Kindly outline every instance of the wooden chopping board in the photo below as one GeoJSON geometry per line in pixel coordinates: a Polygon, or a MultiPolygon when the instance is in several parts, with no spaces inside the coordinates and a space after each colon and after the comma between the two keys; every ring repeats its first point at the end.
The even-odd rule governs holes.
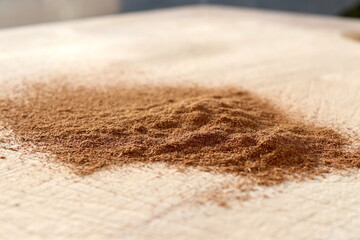
{"type": "MultiPolygon", "coordinates": [[[[360,41],[356,40],[360,34],[360,21],[256,11],[234,8],[200,6],[148,12],[10,29],[0,31],[0,97],[8,96],[11,88],[24,82],[68,79],[93,85],[114,83],[125,80],[132,83],[176,84],[191,83],[212,86],[237,86],[265,95],[286,110],[302,115],[306,120],[333,127],[352,137],[359,144],[360,125],[360,41]]],[[[44,161],[40,156],[5,150],[0,150],[7,159],[0,160],[0,239],[360,239],[360,175],[357,170],[346,176],[332,174],[323,179],[298,183],[290,182],[274,188],[260,188],[250,201],[232,201],[228,209],[211,202],[200,205],[193,204],[199,196],[233,180],[232,176],[211,174],[193,170],[184,174],[161,165],[123,167],[109,171],[102,171],[83,178],[74,175],[61,165],[44,161]]]]}

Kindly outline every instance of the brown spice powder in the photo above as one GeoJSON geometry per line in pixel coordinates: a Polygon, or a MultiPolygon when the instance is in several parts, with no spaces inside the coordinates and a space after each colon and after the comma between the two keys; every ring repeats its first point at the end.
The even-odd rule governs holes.
{"type": "Polygon", "coordinates": [[[360,168],[359,154],[348,153],[344,149],[350,142],[335,131],[324,127],[319,127],[293,120],[276,108],[262,99],[248,92],[231,89],[211,89],[195,87],[154,87],[144,86],[136,88],[127,88],[116,86],[100,90],[92,88],[53,84],[38,84],[32,86],[20,97],[0,100],[0,120],[14,132],[20,142],[26,146],[33,146],[34,150],[53,154],[54,158],[67,164],[79,174],[85,175],[108,166],[129,164],[137,162],[161,162],[181,167],[197,167],[203,170],[229,173],[254,178],[258,184],[271,185],[295,178],[311,177],[327,172],[329,168],[360,168]]]}

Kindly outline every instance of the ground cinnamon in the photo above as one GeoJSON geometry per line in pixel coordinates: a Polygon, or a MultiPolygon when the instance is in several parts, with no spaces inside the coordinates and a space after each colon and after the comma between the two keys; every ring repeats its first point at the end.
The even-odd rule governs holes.
{"type": "Polygon", "coordinates": [[[23,146],[32,147],[36,151],[51,153],[55,159],[67,164],[79,174],[85,175],[106,167],[141,162],[149,163],[160,162],[182,167],[195,167],[202,170],[228,173],[254,178],[258,184],[271,185],[295,178],[310,177],[321,174],[332,168],[360,167],[359,154],[349,153],[343,149],[351,142],[332,129],[320,127],[294,120],[266,101],[246,91],[235,89],[217,89],[194,87],[156,87],[142,86],[129,88],[117,86],[101,89],[86,87],[74,87],[69,84],[38,84],[30,87],[24,92],[16,97],[0,100],[0,119],[6,127],[12,130],[23,146]]]}

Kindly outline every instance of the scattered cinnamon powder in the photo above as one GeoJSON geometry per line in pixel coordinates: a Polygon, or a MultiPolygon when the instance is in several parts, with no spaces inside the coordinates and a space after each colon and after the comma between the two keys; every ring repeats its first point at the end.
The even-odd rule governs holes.
{"type": "Polygon", "coordinates": [[[203,170],[235,174],[256,179],[257,184],[271,185],[295,178],[307,178],[322,174],[332,168],[360,168],[359,154],[348,152],[344,149],[350,142],[334,130],[293,120],[268,102],[246,91],[231,89],[215,89],[195,87],[151,87],[147,86],[128,88],[117,86],[101,89],[86,87],[72,87],[66,84],[38,84],[31,87],[20,96],[0,100],[0,119],[6,127],[12,130],[22,144],[40,152],[51,153],[56,160],[66,163],[79,174],[85,175],[112,165],[120,165],[142,162],[148,163],[161,162],[181,167],[195,167],[203,170]]]}

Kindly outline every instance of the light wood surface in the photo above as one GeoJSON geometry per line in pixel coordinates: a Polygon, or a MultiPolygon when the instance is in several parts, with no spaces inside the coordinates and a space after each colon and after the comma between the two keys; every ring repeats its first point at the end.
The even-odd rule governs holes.
{"type": "MultiPolygon", "coordinates": [[[[360,126],[360,44],[353,36],[360,35],[360,22],[312,16],[294,15],[217,7],[201,6],[106,17],[86,20],[11,29],[0,31],[0,97],[8,96],[13,88],[24,82],[45,81],[55,78],[95,85],[102,84],[150,82],[156,84],[182,84],[195,83],[201,85],[242,87],[264,95],[286,110],[302,115],[306,120],[336,128],[354,138],[354,145],[359,144],[360,126]]],[[[354,170],[350,175],[331,174],[327,178],[299,183],[292,182],[273,188],[260,188],[248,202],[230,201],[230,208],[223,208],[211,202],[200,205],[194,203],[206,193],[234,180],[233,176],[205,173],[194,170],[182,173],[162,165],[132,166],[99,172],[87,177],[79,178],[57,163],[46,161],[40,156],[5,150],[0,150],[6,159],[0,160],[0,239],[209,239],[360,239],[360,173],[354,170]]]]}

